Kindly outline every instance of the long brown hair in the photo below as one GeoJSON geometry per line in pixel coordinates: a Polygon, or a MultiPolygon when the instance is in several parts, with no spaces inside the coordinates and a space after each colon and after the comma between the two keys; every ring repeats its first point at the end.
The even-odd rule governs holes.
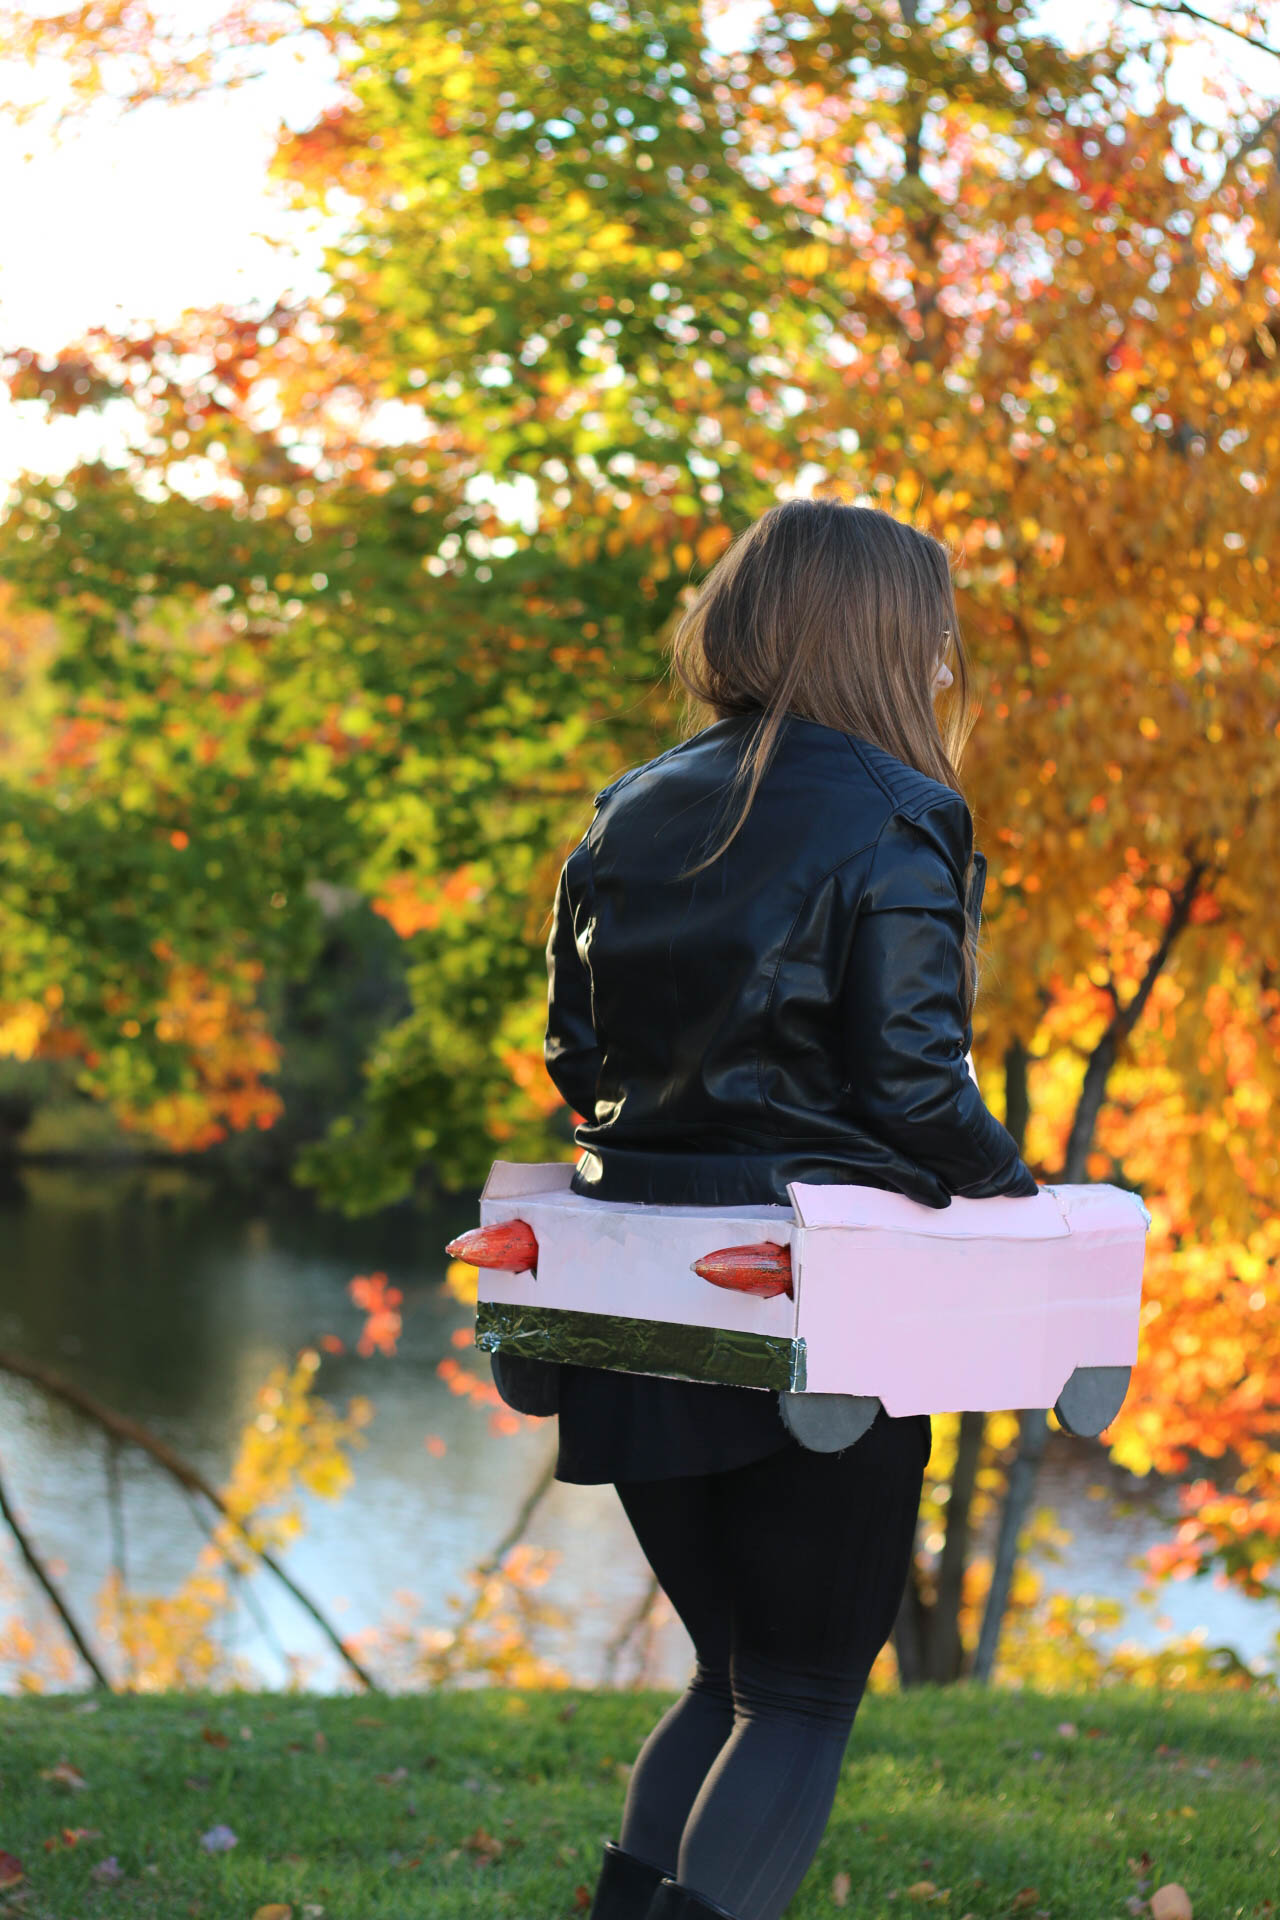
{"type": "MultiPolygon", "coordinates": [[[[958,766],[975,717],[971,673],[956,608],[948,552],[942,542],[876,508],[801,497],[774,505],[738,535],[706,576],[673,631],[669,647],[672,669],[687,695],[684,732],[690,737],[713,719],[759,715],[728,792],[725,813],[738,809],[731,828],[711,853],[681,877],[690,877],[715,863],[741,830],[773,754],[784,717],[789,713],[859,736],[960,793],[958,766]],[[949,633],[954,684],[936,703],[931,684],[949,633]]],[[[977,979],[972,927],[965,954],[965,999],[970,1008],[977,979]]]]}

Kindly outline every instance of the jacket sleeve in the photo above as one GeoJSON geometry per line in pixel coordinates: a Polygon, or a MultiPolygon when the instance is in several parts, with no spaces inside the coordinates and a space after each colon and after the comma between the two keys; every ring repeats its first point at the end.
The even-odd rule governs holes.
{"type": "Polygon", "coordinates": [[[914,821],[896,814],[887,823],[876,846],[853,939],[842,1014],[845,1076],[861,1124],[937,1176],[952,1194],[972,1198],[1034,1194],[1038,1188],[1013,1139],[986,1106],[965,1062],[972,1036],[963,1005],[963,946],[966,931],[965,873],[972,850],[972,821],[962,797],[932,805],[914,821]]]}
{"type": "Polygon", "coordinates": [[[577,928],[585,924],[591,912],[591,876],[589,851],[584,841],[575,848],[562,868],[553,909],[552,925],[546,948],[548,979],[548,1016],[544,1042],[544,1057],[549,1077],[571,1108],[588,1120],[594,1116],[597,1078],[601,1061],[593,1025],[590,972],[578,943],[577,928]]]}

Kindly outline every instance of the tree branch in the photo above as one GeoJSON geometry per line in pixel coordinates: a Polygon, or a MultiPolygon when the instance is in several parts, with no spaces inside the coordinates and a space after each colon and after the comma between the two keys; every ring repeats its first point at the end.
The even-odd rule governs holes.
{"type": "Polygon", "coordinates": [[[1184,16],[1233,36],[1259,51],[1280,58],[1280,48],[1256,37],[1245,29],[1202,12],[1184,0],[1124,0],[1124,3],[1152,13],[1164,13],[1184,16]]]}
{"type": "Polygon", "coordinates": [[[554,1484],[556,1450],[553,1446],[535,1479],[529,1488],[513,1521],[499,1542],[473,1571],[481,1582],[499,1571],[505,1557],[522,1538],[534,1513],[554,1484]]]}
{"type": "Polygon", "coordinates": [[[3,1482],[0,1478],[0,1514],[13,1536],[23,1560],[52,1605],[80,1656],[94,1677],[95,1684],[107,1691],[112,1691],[110,1682],[63,1597],[22,1526],[9,1502],[3,1482]]]}
{"type": "Polygon", "coordinates": [[[1061,1179],[1065,1183],[1082,1182],[1099,1112],[1104,1102],[1108,1079],[1122,1048],[1142,1015],[1155,982],[1167,961],[1175,941],[1186,926],[1207,864],[1197,860],[1191,867],[1183,885],[1173,897],[1169,917],[1163,935],[1149,961],[1141,983],[1128,1003],[1116,1012],[1090,1056],[1066,1149],[1061,1179]]]}
{"type": "Polygon", "coordinates": [[[348,1648],[316,1603],[297,1585],[272,1554],[255,1542],[247,1527],[230,1510],[218,1491],[184,1458],[145,1427],[105,1405],[95,1397],[54,1372],[14,1352],[0,1351],[0,1371],[28,1381],[76,1410],[109,1433],[142,1449],[183,1487],[203,1496],[241,1537],[260,1561],[318,1626],[351,1673],[371,1692],[381,1691],[374,1680],[348,1648]]]}
{"type": "Polygon", "coordinates": [[[606,1646],[601,1671],[601,1686],[615,1687],[621,1659],[628,1647],[641,1633],[649,1621],[661,1591],[656,1575],[651,1575],[639,1599],[631,1611],[626,1615],[606,1646]]]}

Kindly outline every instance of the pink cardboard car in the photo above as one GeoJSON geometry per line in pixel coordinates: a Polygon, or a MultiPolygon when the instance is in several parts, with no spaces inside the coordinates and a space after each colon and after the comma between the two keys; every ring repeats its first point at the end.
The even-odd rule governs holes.
{"type": "Polygon", "coordinates": [[[493,1356],[500,1388],[527,1412],[552,1411],[548,1368],[520,1369],[519,1361],[560,1362],[779,1390],[782,1417],[798,1441],[823,1452],[849,1445],[869,1425],[881,1403],[890,1415],[1053,1406],[1061,1425],[1078,1436],[1098,1434],[1120,1411],[1137,1351],[1148,1213],[1138,1195],[1106,1184],[1042,1187],[1034,1197],[965,1200],[937,1210],[895,1193],[852,1184],[789,1185],[790,1205],[717,1208],[603,1202],[571,1193],[572,1164],[497,1162],[480,1198],[481,1226],[450,1244],[449,1252],[480,1267],[476,1343],[493,1356]]]}

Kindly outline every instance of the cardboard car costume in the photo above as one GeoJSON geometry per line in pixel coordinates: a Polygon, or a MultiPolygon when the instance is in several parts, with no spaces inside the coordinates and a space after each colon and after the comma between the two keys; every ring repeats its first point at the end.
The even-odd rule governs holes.
{"type": "MultiPolygon", "coordinates": [[[[851,1444],[884,1406],[889,1415],[1052,1406],[1069,1432],[1096,1435],[1120,1411],[1137,1351],[1148,1212],[1137,1194],[1106,1184],[1046,1186],[1029,1198],[957,1199],[938,1210],[896,1193],[854,1184],[788,1185],[791,1205],[724,1208],[604,1202],[570,1192],[573,1164],[495,1162],[480,1200],[481,1227],[451,1243],[449,1252],[480,1267],[475,1341],[499,1363],[512,1362],[508,1383],[519,1401],[518,1362],[569,1362],[622,1371],[778,1390],[783,1421],[802,1443],[824,1451],[851,1444]]],[[[552,1411],[535,1386],[546,1365],[530,1371],[526,1412],[552,1411]]]]}

